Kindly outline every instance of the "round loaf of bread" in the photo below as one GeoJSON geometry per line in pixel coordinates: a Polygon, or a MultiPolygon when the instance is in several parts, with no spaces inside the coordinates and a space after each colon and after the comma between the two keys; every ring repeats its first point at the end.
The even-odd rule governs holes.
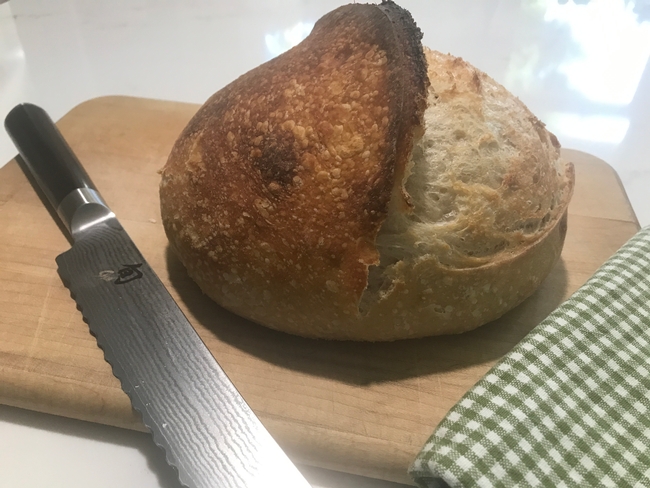
{"type": "Polygon", "coordinates": [[[461,59],[423,48],[419,31],[408,12],[387,1],[379,5],[347,5],[328,14],[316,24],[310,36],[292,50],[251,71],[216,93],[203,105],[179,137],[162,172],[160,191],[162,220],[172,248],[203,291],[226,309],[269,327],[307,337],[346,340],[380,341],[465,332],[500,317],[532,294],[559,259],[566,231],[567,208],[574,185],[573,165],[561,160],[558,141],[518,99],[484,73],[461,59]]]}

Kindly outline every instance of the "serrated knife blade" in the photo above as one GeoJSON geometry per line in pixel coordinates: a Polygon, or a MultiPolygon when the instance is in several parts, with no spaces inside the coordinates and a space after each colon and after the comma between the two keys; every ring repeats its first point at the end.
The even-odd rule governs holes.
{"type": "Polygon", "coordinates": [[[177,469],[180,482],[190,488],[310,488],[309,484],[266,430],[234,386],[102,198],[72,151],[46,112],[33,104],[20,104],[6,116],[5,126],[28,169],[72,236],[73,247],[56,258],[60,276],[70,291],[117,378],[152,434],[154,442],[165,450],[168,463],[177,469]]]}

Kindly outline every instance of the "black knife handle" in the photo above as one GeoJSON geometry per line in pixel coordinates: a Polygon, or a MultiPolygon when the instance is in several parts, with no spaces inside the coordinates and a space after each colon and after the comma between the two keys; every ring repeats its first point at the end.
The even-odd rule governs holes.
{"type": "Polygon", "coordinates": [[[26,103],[17,105],[10,111],[5,120],[5,127],[27,167],[50,202],[55,210],[59,208],[62,201],[74,190],[86,188],[97,191],[92,181],[46,111],[35,105],[26,103]]]}

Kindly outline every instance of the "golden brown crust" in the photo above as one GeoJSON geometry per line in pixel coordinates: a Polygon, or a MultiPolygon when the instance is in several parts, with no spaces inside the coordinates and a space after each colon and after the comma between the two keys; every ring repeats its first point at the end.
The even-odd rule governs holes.
{"type": "Polygon", "coordinates": [[[178,139],[163,170],[161,186],[161,212],[170,243],[202,290],[222,305],[242,315],[271,326],[299,332],[302,323],[310,323],[308,335],[331,335],[328,331],[358,314],[358,303],[367,283],[368,267],[379,259],[373,242],[386,215],[395,187],[400,187],[415,135],[422,121],[428,83],[420,33],[409,14],[389,1],[380,5],[351,5],[339,8],[319,20],[308,38],[290,51],[253,70],[213,95],[201,108],[178,139]],[[312,310],[323,310],[315,320],[312,310]]]}
{"type": "Polygon", "coordinates": [[[559,258],[566,231],[566,210],[573,191],[573,166],[559,159],[559,142],[527,108],[495,81],[459,58],[421,48],[419,32],[408,12],[387,1],[379,5],[348,5],[323,16],[307,39],[292,50],[246,74],[211,97],[190,122],[177,141],[163,171],[160,193],[163,223],[173,249],[204,292],[226,308],[269,327],[308,337],[375,341],[463,332],[497,318],[532,294],[559,258]]]}

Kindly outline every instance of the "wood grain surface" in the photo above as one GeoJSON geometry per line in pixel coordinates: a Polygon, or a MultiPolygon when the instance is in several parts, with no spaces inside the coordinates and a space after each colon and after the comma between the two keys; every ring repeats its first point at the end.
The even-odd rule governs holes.
{"type": "MultiPolygon", "coordinates": [[[[177,136],[197,109],[196,105],[122,97],[93,99],[73,109],[57,124],[104,197],[230,377],[269,430],[295,461],[381,479],[408,482],[407,468],[445,413],[500,357],[592,275],[594,271],[640,228],[615,172],[605,162],[577,151],[565,151],[565,156],[576,164],[576,192],[569,209],[569,230],[561,260],[534,296],[499,320],[464,335],[374,344],[330,342],[304,339],[275,332],[233,316],[202,295],[169,250],[159,217],[158,191],[159,173],[177,136]]],[[[15,160],[0,169],[0,403],[109,425],[142,430],[142,426],[56,272],[55,257],[70,247],[67,237],[15,160]]]]}

